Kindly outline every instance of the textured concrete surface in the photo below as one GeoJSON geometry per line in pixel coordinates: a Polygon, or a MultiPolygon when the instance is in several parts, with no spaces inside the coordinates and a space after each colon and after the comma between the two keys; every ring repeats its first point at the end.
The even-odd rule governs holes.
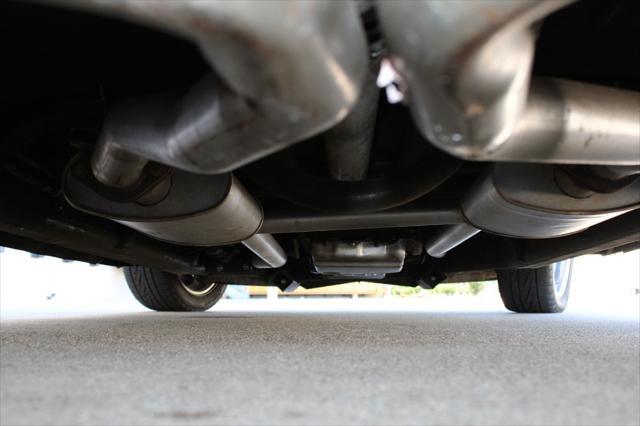
{"type": "Polygon", "coordinates": [[[215,311],[202,314],[169,314],[141,313],[82,318],[0,322],[0,424],[27,424],[510,424],[637,425],[640,421],[640,331],[637,317],[590,317],[583,315],[518,315],[501,312],[295,312],[261,312],[215,311]]]}

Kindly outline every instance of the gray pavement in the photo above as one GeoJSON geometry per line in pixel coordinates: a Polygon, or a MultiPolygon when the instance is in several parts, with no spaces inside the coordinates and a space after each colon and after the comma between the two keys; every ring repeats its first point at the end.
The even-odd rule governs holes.
{"type": "Polygon", "coordinates": [[[372,312],[216,311],[200,314],[160,314],[143,312],[96,317],[0,322],[0,424],[26,424],[506,424],[636,425],[640,423],[640,331],[637,317],[593,317],[575,314],[551,315],[517,315],[504,312],[372,312]]]}

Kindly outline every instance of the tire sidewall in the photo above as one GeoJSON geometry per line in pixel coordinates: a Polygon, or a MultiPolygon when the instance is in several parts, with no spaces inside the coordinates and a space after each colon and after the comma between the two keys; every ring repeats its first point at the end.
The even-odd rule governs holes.
{"type": "Polygon", "coordinates": [[[573,268],[573,259],[570,259],[567,263],[567,273],[567,283],[565,288],[563,294],[557,294],[555,290],[554,265],[549,265],[548,269],[549,269],[551,276],[550,283],[551,281],[551,289],[553,292],[554,298],[559,311],[564,311],[568,303],[570,292],[571,283],[573,268]]]}
{"type": "Polygon", "coordinates": [[[124,268],[124,273],[127,284],[133,295],[140,303],[151,310],[160,311],[205,311],[211,308],[223,295],[226,288],[226,284],[217,283],[208,293],[199,296],[190,293],[184,286],[178,275],[150,267],[142,266],[129,266],[124,268]]]}

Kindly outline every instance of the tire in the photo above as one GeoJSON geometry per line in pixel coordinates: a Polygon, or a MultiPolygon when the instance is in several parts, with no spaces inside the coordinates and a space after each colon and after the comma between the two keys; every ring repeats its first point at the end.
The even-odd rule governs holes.
{"type": "Polygon", "coordinates": [[[124,267],[125,277],[129,288],[136,299],[147,308],[157,311],[205,311],[212,307],[222,296],[226,288],[226,284],[211,283],[194,276],[180,276],[149,267],[139,266],[124,267]]]}
{"type": "Polygon", "coordinates": [[[502,270],[497,272],[500,295],[505,306],[509,310],[519,313],[559,313],[565,310],[569,297],[573,260],[566,260],[535,269],[502,270]]]}

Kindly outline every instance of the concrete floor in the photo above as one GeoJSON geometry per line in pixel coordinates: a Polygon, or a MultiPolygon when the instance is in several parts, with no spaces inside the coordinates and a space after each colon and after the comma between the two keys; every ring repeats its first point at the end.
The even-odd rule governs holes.
{"type": "Polygon", "coordinates": [[[0,424],[491,424],[610,424],[637,425],[640,421],[640,334],[637,317],[595,318],[576,314],[550,315],[518,315],[501,312],[373,312],[348,310],[339,312],[259,311],[216,311],[200,314],[172,314],[140,313],[66,319],[2,321],[0,337],[0,424]]]}

